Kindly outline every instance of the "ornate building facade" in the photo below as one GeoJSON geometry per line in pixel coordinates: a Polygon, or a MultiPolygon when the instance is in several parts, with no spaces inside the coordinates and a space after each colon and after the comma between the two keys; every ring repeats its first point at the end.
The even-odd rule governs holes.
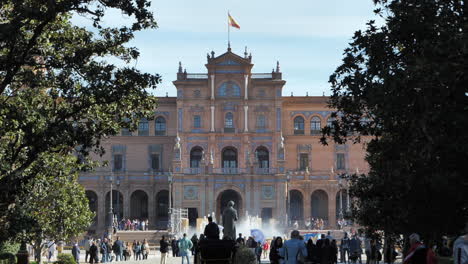
{"type": "Polygon", "coordinates": [[[261,217],[264,223],[276,222],[284,225],[287,221],[296,220],[301,224],[309,218],[322,218],[329,227],[336,227],[337,218],[347,210],[349,199],[338,176],[343,173],[367,170],[368,166],[364,159],[365,152],[360,144],[337,145],[331,142],[326,146],[320,144],[321,128],[331,121],[330,115],[332,110],[327,107],[328,96],[283,97],[281,91],[286,82],[282,78],[279,63],[271,73],[252,73],[252,56],[245,52],[243,57],[236,55],[229,50],[216,58],[213,52],[207,55],[207,73],[199,74],[187,73],[179,63],[177,78],[173,83],[177,90],[177,97],[160,97],[153,121],[141,120],[137,131],[122,130],[121,135],[112,137],[105,141],[106,154],[98,159],[109,160],[109,167],[101,168],[93,172],[80,175],[80,183],[85,187],[91,209],[96,212],[96,218],[91,230],[98,232],[106,228],[112,188],[112,204],[117,218],[148,219],[151,228],[167,228],[168,208],[187,208],[190,222],[194,226],[197,217],[201,217],[214,213],[218,218],[227,201],[233,200],[241,217],[248,215],[261,217]]]}

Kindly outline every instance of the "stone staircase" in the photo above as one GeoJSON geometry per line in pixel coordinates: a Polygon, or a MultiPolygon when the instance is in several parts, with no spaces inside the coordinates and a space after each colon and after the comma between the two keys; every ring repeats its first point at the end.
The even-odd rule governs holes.
{"type": "Polygon", "coordinates": [[[146,238],[150,244],[155,244],[159,245],[159,242],[163,235],[167,237],[168,235],[168,231],[166,230],[149,230],[147,231],[117,231],[117,232],[113,237],[119,236],[121,241],[128,242],[133,242],[134,240],[138,241],[142,241],[146,238]]]}

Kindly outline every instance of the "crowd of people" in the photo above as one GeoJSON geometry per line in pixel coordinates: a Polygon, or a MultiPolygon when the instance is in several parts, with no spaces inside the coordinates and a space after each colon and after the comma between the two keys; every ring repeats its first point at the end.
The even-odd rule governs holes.
{"type": "Polygon", "coordinates": [[[119,221],[115,218],[114,221],[113,225],[117,230],[126,231],[134,231],[138,230],[143,231],[147,231],[149,226],[149,222],[148,219],[140,220],[142,219],[132,219],[134,220],[124,218],[119,221]]]}
{"type": "MultiPolygon", "coordinates": [[[[95,240],[91,238],[86,238],[83,245],[85,252],[85,262],[90,263],[103,263],[115,261],[124,261],[133,259],[136,260],[141,260],[148,259],[150,252],[150,247],[148,241],[145,239],[142,241],[124,242],[117,236],[115,242],[107,238],[95,240]]],[[[77,257],[74,255],[78,264],[79,258],[79,252],[77,257]]]]}
{"type": "Polygon", "coordinates": [[[297,229],[317,230],[324,230],[328,224],[327,221],[321,218],[314,218],[312,217],[304,221],[295,219],[291,220],[290,225],[292,228],[297,229]]]}

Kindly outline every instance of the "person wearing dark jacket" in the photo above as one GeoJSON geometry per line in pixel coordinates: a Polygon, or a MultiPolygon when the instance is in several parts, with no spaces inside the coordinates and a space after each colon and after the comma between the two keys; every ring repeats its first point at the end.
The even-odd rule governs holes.
{"type": "Polygon", "coordinates": [[[194,257],[196,248],[198,245],[198,238],[196,234],[194,234],[191,239],[191,241],[193,245],[191,251],[191,252],[194,257]]]}
{"type": "Polygon", "coordinates": [[[331,263],[333,264],[337,264],[338,253],[338,249],[336,240],[334,238],[331,242],[331,250],[332,248],[331,252],[332,254],[331,263]]]}
{"type": "Polygon", "coordinates": [[[279,254],[279,249],[283,247],[283,242],[281,237],[277,237],[272,244],[269,255],[270,263],[273,264],[279,264],[281,259],[283,259],[279,254]]]}
{"type": "Polygon", "coordinates": [[[90,264],[97,263],[98,263],[98,256],[97,258],[98,249],[95,242],[93,241],[92,240],[91,245],[89,251],[90,258],[89,261],[90,264]]]}
{"type": "Polygon", "coordinates": [[[178,255],[178,246],[177,239],[175,238],[173,238],[171,242],[171,248],[173,257],[177,257],[178,255]]]}
{"type": "Polygon", "coordinates": [[[214,239],[219,240],[219,234],[220,234],[218,225],[214,222],[211,216],[209,216],[208,219],[209,223],[206,226],[204,232],[205,237],[208,239],[214,239]]]}
{"type": "Polygon", "coordinates": [[[331,264],[332,254],[332,249],[330,243],[331,242],[327,239],[324,239],[323,241],[323,245],[322,245],[320,257],[321,257],[320,262],[322,264],[331,264]]]}
{"type": "Polygon", "coordinates": [[[318,251],[317,247],[314,243],[312,239],[309,239],[306,246],[308,255],[307,254],[307,259],[311,262],[315,264],[320,262],[318,256],[318,251]]]}
{"type": "Polygon", "coordinates": [[[121,241],[119,236],[117,236],[112,248],[116,257],[116,261],[122,261],[123,259],[123,253],[124,245],[122,241],[121,241]]]}
{"type": "Polygon", "coordinates": [[[167,259],[167,255],[169,244],[166,240],[164,235],[163,237],[162,235],[162,239],[160,241],[160,245],[161,259],[160,264],[166,264],[167,259]]]}

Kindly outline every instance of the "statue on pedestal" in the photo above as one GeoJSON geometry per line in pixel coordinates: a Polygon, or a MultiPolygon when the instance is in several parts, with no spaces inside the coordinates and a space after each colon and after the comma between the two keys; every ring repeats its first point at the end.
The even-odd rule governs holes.
{"type": "Polygon", "coordinates": [[[235,240],[236,236],[236,230],[235,223],[238,219],[237,211],[233,208],[234,204],[234,202],[233,201],[229,201],[227,206],[229,206],[223,211],[222,220],[222,224],[224,228],[223,231],[223,237],[231,240],[235,240]]]}

